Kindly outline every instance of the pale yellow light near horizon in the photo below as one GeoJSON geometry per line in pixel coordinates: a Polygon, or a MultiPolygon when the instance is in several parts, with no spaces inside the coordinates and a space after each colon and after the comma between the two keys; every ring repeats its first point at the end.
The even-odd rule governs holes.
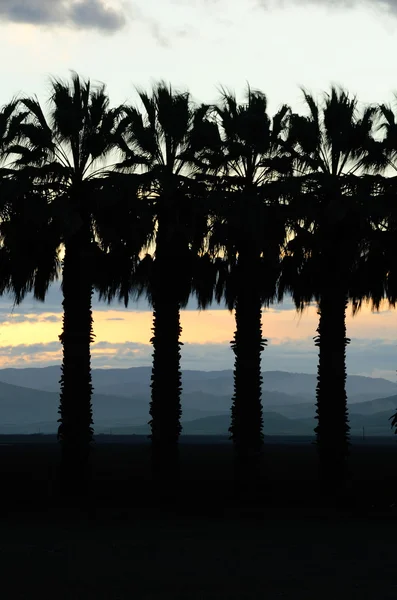
{"type": "MultiPolygon", "coordinates": [[[[95,342],[104,341],[114,343],[130,342],[144,344],[150,344],[152,321],[152,313],[148,311],[119,311],[110,309],[106,311],[93,311],[95,342]]],[[[57,313],[47,313],[38,317],[35,313],[24,315],[25,320],[21,321],[22,315],[15,313],[9,319],[1,324],[0,333],[0,347],[36,344],[45,344],[56,341],[61,331],[61,315],[57,313]],[[47,321],[48,316],[55,320],[47,321]]],[[[205,311],[182,311],[181,316],[182,332],[181,341],[194,344],[221,343],[230,342],[235,328],[234,315],[226,310],[207,310],[205,311]]],[[[317,308],[311,305],[301,316],[294,310],[279,310],[272,308],[263,310],[262,324],[264,336],[272,339],[272,343],[280,343],[285,340],[306,338],[314,334],[318,323],[317,308]]],[[[347,326],[349,334],[355,337],[368,339],[375,334],[383,339],[392,340],[396,337],[395,329],[396,319],[395,312],[386,310],[374,315],[367,306],[357,315],[354,319],[349,311],[347,315],[347,326]]]]}

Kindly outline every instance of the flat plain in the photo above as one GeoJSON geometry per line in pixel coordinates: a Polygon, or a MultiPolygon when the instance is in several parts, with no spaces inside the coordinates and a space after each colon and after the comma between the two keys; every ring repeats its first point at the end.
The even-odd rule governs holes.
{"type": "Polygon", "coordinates": [[[309,439],[267,439],[265,449],[264,474],[260,491],[254,501],[238,502],[233,484],[231,446],[223,439],[184,438],[181,444],[181,482],[178,490],[155,490],[150,481],[148,442],[140,438],[99,438],[93,450],[91,488],[83,507],[76,508],[56,495],[56,478],[59,450],[53,438],[0,438],[0,467],[2,507],[0,546],[0,571],[2,575],[2,598],[13,600],[31,597],[67,599],[152,600],[169,599],[244,599],[281,598],[313,600],[319,598],[395,599],[397,595],[396,560],[397,512],[394,507],[397,445],[374,439],[353,443],[351,451],[351,480],[347,496],[343,499],[325,498],[319,491],[315,448],[309,439]]]}

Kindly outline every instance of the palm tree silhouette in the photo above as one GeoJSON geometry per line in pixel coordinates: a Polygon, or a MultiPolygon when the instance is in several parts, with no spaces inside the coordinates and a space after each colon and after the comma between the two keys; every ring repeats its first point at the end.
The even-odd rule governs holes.
{"type": "MultiPolygon", "coordinates": [[[[397,262],[395,248],[395,242],[397,231],[396,188],[397,178],[396,174],[397,168],[397,114],[395,106],[384,103],[376,106],[377,126],[377,133],[382,133],[381,137],[372,140],[365,158],[365,167],[371,174],[367,179],[368,194],[371,199],[372,232],[368,237],[365,252],[360,263],[360,292],[355,299],[354,310],[359,310],[364,301],[371,304],[373,310],[379,310],[384,299],[388,302],[389,307],[395,308],[397,301],[397,262]]],[[[397,434],[397,412],[390,417],[391,425],[397,434]]],[[[397,93],[393,98],[397,102],[397,93]]]]}
{"type": "Polygon", "coordinates": [[[73,74],[70,83],[53,78],[48,118],[44,113],[37,98],[21,98],[19,104],[24,114],[24,119],[20,126],[19,143],[12,149],[18,156],[16,163],[22,173],[29,175],[34,184],[51,197],[50,208],[52,219],[59,224],[60,235],[57,243],[65,248],[62,264],[63,327],[60,339],[63,349],[60,403],[59,435],[62,449],[61,473],[66,489],[78,489],[86,479],[90,445],[93,436],[91,399],[92,393],[90,345],[94,338],[91,305],[93,289],[93,267],[96,254],[97,237],[95,217],[95,203],[96,193],[109,169],[106,163],[116,146],[115,132],[119,114],[118,109],[110,109],[104,85],[93,86],[89,80],[82,80],[77,74],[73,74]]]}
{"type": "MultiPolygon", "coordinates": [[[[67,489],[78,489],[85,480],[93,431],[90,345],[93,340],[91,297],[95,288],[110,302],[117,297],[127,305],[131,297],[146,295],[153,308],[153,361],[150,406],[153,474],[163,481],[178,478],[178,440],[181,430],[181,335],[180,312],[194,293],[202,309],[215,299],[235,311],[236,329],[232,343],[235,360],[231,431],[235,452],[237,478],[252,481],[258,476],[263,443],[261,354],[267,341],[262,337],[262,308],[290,293],[300,311],[312,301],[317,302],[319,321],[315,342],[319,349],[316,432],[322,477],[332,485],[345,480],[349,442],[346,385],[346,310],[351,300],[356,313],[366,300],[377,310],[384,298],[394,307],[397,297],[395,178],[385,175],[397,168],[397,118],[393,108],[385,104],[360,111],[357,99],[335,86],[319,102],[304,90],[308,116],[292,114],[286,105],[270,120],[265,94],[248,88],[244,102],[240,104],[232,93],[223,90],[219,106],[194,106],[189,93],[179,92],[163,82],[156,84],[151,93],[138,92],[144,111],[128,106],[111,109],[105,88],[73,74],[70,82],[53,79],[48,118],[36,98],[20,98],[0,110],[0,294],[10,292],[18,305],[30,291],[41,301],[62,268],[63,328],[60,338],[63,350],[59,428],[62,450],[62,476],[67,489]],[[375,123],[385,133],[381,140],[373,136],[375,123]]],[[[397,432],[397,413],[390,419],[397,432]]]]}
{"type": "Polygon", "coordinates": [[[346,311],[350,297],[358,292],[352,289],[352,279],[370,228],[369,214],[364,206],[367,200],[359,175],[363,172],[366,154],[371,143],[375,112],[373,108],[367,107],[360,116],[356,98],[352,98],[343,90],[332,88],[329,94],[325,94],[320,105],[304,90],[304,94],[309,116],[291,115],[287,145],[293,158],[295,171],[293,180],[289,182],[290,210],[295,216],[292,239],[288,243],[284,260],[284,271],[279,291],[281,295],[288,289],[300,311],[311,301],[315,299],[318,305],[319,323],[315,340],[319,353],[316,413],[318,421],[316,432],[321,474],[331,485],[345,479],[349,440],[346,388],[346,346],[350,341],[346,336],[346,311]]]}
{"type": "Polygon", "coordinates": [[[141,259],[131,285],[137,295],[145,293],[153,309],[153,362],[151,382],[150,422],[151,428],[152,468],[154,477],[168,480],[177,478],[179,469],[178,441],[181,430],[181,403],[180,399],[182,386],[180,364],[181,333],[180,310],[186,305],[192,290],[192,274],[197,255],[201,251],[207,226],[206,197],[198,192],[199,183],[194,180],[192,133],[196,116],[196,110],[188,93],[175,91],[164,82],[158,82],[150,94],[139,90],[139,95],[143,108],[143,113],[131,106],[124,106],[124,117],[120,125],[121,138],[120,147],[124,154],[124,162],[119,166],[139,173],[141,181],[141,192],[151,208],[155,223],[151,242],[155,257],[149,253],[141,259]]]}
{"type": "Polygon", "coordinates": [[[36,299],[44,301],[50,283],[58,278],[59,262],[56,240],[58,240],[58,227],[50,218],[48,212],[48,194],[36,186],[31,176],[15,168],[13,151],[18,141],[21,124],[25,118],[25,114],[18,110],[18,101],[12,101],[0,111],[0,176],[1,203],[0,208],[0,234],[1,238],[0,257],[0,294],[6,292],[11,294],[16,305],[21,304],[27,293],[32,292],[36,299]]]}
{"type": "Polygon", "coordinates": [[[201,163],[213,188],[213,219],[210,243],[214,253],[223,257],[217,283],[217,300],[224,299],[228,308],[235,311],[236,329],[231,345],[235,355],[234,388],[230,431],[235,450],[236,480],[257,479],[263,440],[261,354],[267,342],[262,335],[262,305],[271,303],[275,296],[279,264],[280,248],[284,242],[285,232],[284,216],[276,199],[269,193],[269,184],[275,181],[281,172],[288,170],[288,158],[283,153],[281,141],[289,110],[287,106],[283,106],[272,120],[267,113],[267,100],[265,95],[248,87],[244,104],[239,104],[232,93],[223,90],[221,103],[209,112],[208,119],[212,127],[212,134],[208,125],[207,138],[210,142],[209,151],[201,163]]]}

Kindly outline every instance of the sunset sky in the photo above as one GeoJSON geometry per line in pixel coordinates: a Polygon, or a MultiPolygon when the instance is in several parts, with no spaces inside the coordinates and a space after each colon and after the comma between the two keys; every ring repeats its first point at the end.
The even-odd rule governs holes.
{"type": "MultiPolygon", "coordinates": [[[[107,83],[112,104],[135,100],[134,85],[149,87],[153,81],[162,78],[181,88],[188,87],[198,101],[216,101],[221,83],[241,94],[247,83],[266,92],[271,113],[284,101],[298,111],[304,106],[298,86],[302,85],[315,93],[328,88],[331,83],[343,84],[363,102],[391,101],[397,86],[395,59],[397,51],[397,0],[309,0],[135,0],[79,0],[0,0],[0,52],[3,57],[13,57],[2,62],[1,105],[19,93],[37,94],[42,101],[46,101],[50,74],[66,77],[72,68],[83,76],[107,83]]],[[[11,298],[0,299],[0,366],[42,366],[60,362],[61,297],[58,285],[54,285],[44,306],[28,299],[22,306],[13,308],[11,298]]],[[[94,311],[96,340],[93,346],[93,366],[124,367],[151,364],[151,314],[144,301],[126,310],[117,304],[107,307],[96,302],[94,311]]],[[[263,369],[315,372],[317,355],[313,342],[318,321],[314,306],[298,317],[290,302],[264,312],[263,334],[270,341],[263,355],[263,369]]],[[[348,315],[348,335],[353,339],[348,351],[348,373],[383,376],[395,381],[397,362],[397,315],[386,308],[378,315],[365,308],[354,320],[348,315]]],[[[208,370],[232,368],[233,358],[229,345],[234,329],[233,315],[217,307],[199,314],[193,303],[182,315],[183,367],[208,370]]]]}

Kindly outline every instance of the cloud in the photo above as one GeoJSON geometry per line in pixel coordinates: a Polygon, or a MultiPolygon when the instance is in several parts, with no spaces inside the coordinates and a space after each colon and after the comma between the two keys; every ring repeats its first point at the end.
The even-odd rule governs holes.
{"type": "Polygon", "coordinates": [[[116,368],[144,366],[150,366],[152,361],[152,354],[153,350],[152,345],[129,341],[120,343],[116,343],[105,341],[101,341],[92,345],[91,350],[93,367],[112,367],[116,368]]]}
{"type": "MultiPolygon", "coordinates": [[[[14,311],[22,314],[27,313],[62,313],[62,305],[63,297],[59,281],[50,286],[44,303],[33,299],[33,294],[28,294],[20,306],[14,308],[14,311]]],[[[105,312],[111,309],[123,313],[127,313],[131,311],[145,312],[148,311],[152,312],[152,308],[144,297],[136,301],[131,301],[127,310],[124,306],[124,303],[115,299],[110,306],[107,302],[99,301],[99,296],[96,292],[93,297],[93,310],[105,312]]],[[[10,315],[13,310],[13,301],[12,296],[5,294],[0,300],[0,313],[5,312],[10,315]]],[[[279,310],[288,310],[293,308],[293,303],[287,298],[284,303],[273,307],[279,310]]],[[[185,310],[192,311],[197,311],[197,300],[192,296],[185,310]]],[[[225,306],[213,303],[210,310],[223,310],[225,306]]]]}
{"type": "MultiPolygon", "coordinates": [[[[347,370],[349,374],[386,378],[394,382],[396,381],[397,343],[380,339],[353,339],[347,350],[347,370]]],[[[318,352],[311,337],[299,340],[293,339],[282,340],[272,339],[262,354],[262,371],[276,370],[306,373],[317,373],[318,352]]],[[[114,343],[107,340],[92,344],[92,368],[126,368],[142,366],[151,366],[153,349],[152,345],[129,341],[122,343],[114,343]]],[[[60,342],[55,341],[46,343],[7,345],[0,347],[0,368],[9,367],[40,367],[55,364],[60,364],[62,355],[60,342]]],[[[233,368],[234,356],[228,343],[185,343],[182,347],[181,365],[183,370],[221,370],[233,368]]]]}
{"type": "Polygon", "coordinates": [[[40,322],[47,322],[58,323],[61,319],[61,317],[56,315],[46,315],[39,318],[40,322]]]}
{"type": "Polygon", "coordinates": [[[328,8],[348,9],[361,8],[367,6],[382,9],[387,9],[397,14],[397,0],[259,0],[259,4],[265,9],[276,8],[285,8],[292,5],[305,5],[320,6],[328,8]]]}
{"type": "Polygon", "coordinates": [[[61,347],[60,342],[52,342],[48,343],[24,344],[1,346],[0,349],[0,356],[10,356],[29,355],[33,355],[39,353],[58,351],[61,347]]]}
{"type": "Polygon", "coordinates": [[[31,324],[38,323],[59,323],[61,320],[61,314],[58,315],[54,314],[45,315],[41,314],[32,314],[20,312],[16,313],[8,310],[0,306],[0,324],[3,326],[12,326],[16,324],[27,323],[31,324]]]}
{"type": "MultiPolygon", "coordinates": [[[[397,344],[393,341],[380,339],[358,338],[351,337],[351,342],[347,349],[346,355],[347,370],[349,374],[386,378],[396,382],[397,352],[397,344]]],[[[262,370],[284,370],[298,372],[315,373],[317,369],[318,356],[317,349],[314,345],[313,339],[308,337],[304,339],[278,340],[269,340],[269,345],[262,354],[262,370]]]]}
{"type": "Polygon", "coordinates": [[[82,28],[88,28],[92,27],[109,31],[116,31],[123,27],[125,23],[125,18],[122,13],[114,9],[106,7],[102,0],[85,0],[83,1],[77,2],[70,8],[70,18],[73,23],[82,28]]]}
{"type": "Polygon", "coordinates": [[[103,341],[95,343],[95,349],[122,349],[124,348],[136,350],[140,350],[144,348],[151,347],[149,345],[136,342],[129,341],[121,343],[117,343],[106,341],[103,341]]]}
{"type": "Polygon", "coordinates": [[[98,29],[104,31],[113,32],[119,30],[125,25],[126,19],[120,8],[112,8],[103,0],[0,0],[0,19],[7,22],[40,25],[66,25],[84,29],[98,29]]]}
{"type": "Polygon", "coordinates": [[[107,318],[106,321],[123,321],[126,319],[119,317],[114,317],[110,318],[107,318]]]}
{"type": "Polygon", "coordinates": [[[132,8],[132,12],[134,19],[148,28],[151,34],[158,43],[164,48],[169,47],[170,43],[167,34],[163,31],[163,27],[157,18],[151,16],[144,10],[139,6],[135,3],[132,8]]]}
{"type": "MultiPolygon", "coordinates": [[[[397,13],[397,0],[369,0],[370,4],[377,5],[381,8],[387,8],[391,10],[393,12],[397,13]]],[[[357,1],[353,4],[359,5],[359,1],[357,1]]]]}
{"type": "Polygon", "coordinates": [[[27,344],[7,345],[0,347],[0,368],[15,367],[42,367],[60,363],[62,358],[61,343],[56,341],[48,343],[27,344]]]}

